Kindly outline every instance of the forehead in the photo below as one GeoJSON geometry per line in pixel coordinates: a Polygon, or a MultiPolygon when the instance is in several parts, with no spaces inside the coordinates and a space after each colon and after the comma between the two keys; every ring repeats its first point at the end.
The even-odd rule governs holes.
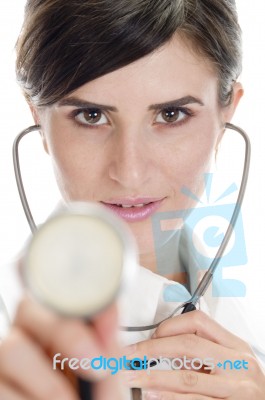
{"type": "Polygon", "coordinates": [[[215,67],[207,58],[195,53],[189,45],[189,41],[181,39],[177,34],[172,39],[163,46],[152,53],[124,67],[100,77],[92,81],[87,83],[74,91],[74,94],[85,96],[90,92],[95,97],[99,96],[101,100],[103,94],[107,97],[114,100],[121,95],[128,95],[133,98],[150,94],[154,98],[156,94],[160,96],[159,102],[164,100],[160,98],[164,96],[167,102],[171,92],[173,97],[177,95],[182,96],[209,89],[217,91],[218,77],[215,67]]]}

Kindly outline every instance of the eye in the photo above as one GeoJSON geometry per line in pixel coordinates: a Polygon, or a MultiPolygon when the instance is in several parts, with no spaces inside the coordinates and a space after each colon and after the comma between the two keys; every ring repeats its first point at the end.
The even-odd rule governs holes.
{"type": "Polygon", "coordinates": [[[108,121],[106,117],[102,112],[100,109],[89,109],[87,110],[78,110],[75,114],[75,120],[79,123],[83,125],[92,126],[99,126],[108,123],[108,121]]]}
{"type": "Polygon", "coordinates": [[[188,110],[178,108],[174,107],[170,107],[164,109],[157,115],[156,122],[160,124],[172,124],[181,122],[185,120],[190,114],[188,110]]]}

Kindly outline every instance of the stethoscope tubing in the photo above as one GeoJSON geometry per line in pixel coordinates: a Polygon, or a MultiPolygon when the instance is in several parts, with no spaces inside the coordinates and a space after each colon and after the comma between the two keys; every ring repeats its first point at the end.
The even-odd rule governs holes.
{"type": "Polygon", "coordinates": [[[22,179],[20,163],[19,154],[19,146],[20,142],[24,136],[31,132],[36,131],[40,129],[40,125],[34,125],[24,130],[15,138],[12,149],[13,161],[14,170],[18,191],[23,209],[31,231],[33,234],[37,229],[37,228],[29,206],[22,179]]]}
{"type": "MultiPolygon", "coordinates": [[[[130,331],[143,331],[155,329],[164,321],[176,315],[181,309],[183,314],[184,313],[196,310],[196,306],[200,299],[205,293],[208,288],[229,241],[240,212],[246,189],[249,174],[251,151],[251,145],[247,134],[240,128],[228,122],[225,127],[236,131],[242,136],[245,142],[245,156],[244,165],[240,188],[234,211],[233,213],[223,240],[214,259],[194,293],[189,300],[177,307],[169,317],[158,323],[152,325],[136,327],[120,327],[121,330],[130,331]]],[[[24,130],[15,138],[13,146],[13,160],[14,170],[18,191],[25,215],[32,233],[33,235],[36,231],[37,227],[31,212],[28,202],[23,183],[21,172],[19,156],[19,144],[22,138],[29,133],[40,129],[40,125],[34,125],[24,130]]],[[[80,400],[92,400],[93,396],[93,385],[92,383],[79,378],[78,381],[80,400]]],[[[134,400],[141,399],[141,389],[132,389],[132,396],[134,400]]]]}
{"type": "MultiPolygon", "coordinates": [[[[183,313],[195,310],[197,304],[208,288],[213,278],[213,276],[223,255],[227,245],[230,239],[235,225],[237,221],[244,197],[248,180],[251,155],[251,144],[248,136],[244,130],[235,125],[230,123],[226,123],[225,128],[233,130],[239,133],[245,141],[245,155],[243,172],[239,192],[234,210],[226,232],[222,242],[213,261],[190,299],[177,307],[171,314],[171,315],[158,323],[146,326],[128,327],[120,327],[121,330],[128,331],[143,331],[155,329],[164,321],[174,316],[181,310],[183,313]]],[[[40,125],[34,125],[24,130],[15,138],[13,146],[13,159],[14,171],[18,190],[25,215],[32,233],[34,233],[37,229],[35,222],[30,209],[25,191],[22,178],[19,157],[19,144],[22,138],[29,133],[35,131],[40,130],[40,125]]]]}

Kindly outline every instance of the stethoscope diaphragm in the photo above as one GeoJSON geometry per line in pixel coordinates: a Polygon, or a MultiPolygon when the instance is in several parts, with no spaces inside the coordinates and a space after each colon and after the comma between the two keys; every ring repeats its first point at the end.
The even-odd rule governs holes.
{"type": "Polygon", "coordinates": [[[111,303],[121,288],[131,281],[137,267],[137,254],[135,242],[126,224],[112,213],[100,205],[92,203],[78,203],[69,203],[62,211],[52,217],[35,232],[28,244],[22,265],[22,277],[30,292],[41,302],[61,315],[85,318],[89,318],[103,309],[111,303]]]}

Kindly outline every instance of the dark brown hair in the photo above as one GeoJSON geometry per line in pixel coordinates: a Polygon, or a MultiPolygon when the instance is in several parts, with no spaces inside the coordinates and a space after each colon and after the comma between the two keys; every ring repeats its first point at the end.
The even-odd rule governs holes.
{"type": "Polygon", "coordinates": [[[87,82],[127,65],[154,51],[163,45],[176,33],[183,35],[197,52],[207,57],[216,67],[219,76],[220,90],[219,96],[221,104],[227,105],[231,98],[232,84],[238,77],[241,71],[241,32],[238,23],[234,0],[28,0],[25,10],[25,19],[17,44],[17,61],[16,66],[17,78],[28,101],[38,106],[49,106],[87,82]]]}

